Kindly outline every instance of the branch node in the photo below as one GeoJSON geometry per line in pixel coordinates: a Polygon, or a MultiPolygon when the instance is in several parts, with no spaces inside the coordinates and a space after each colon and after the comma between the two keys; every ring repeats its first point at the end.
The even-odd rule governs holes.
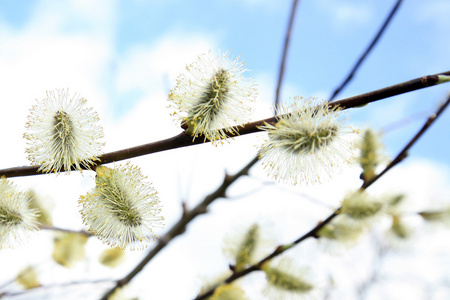
{"type": "Polygon", "coordinates": [[[188,129],[188,125],[187,125],[186,121],[182,121],[180,125],[181,128],[186,131],[188,129]]]}
{"type": "Polygon", "coordinates": [[[408,156],[408,152],[406,152],[402,153],[399,157],[399,162],[403,160],[408,156]]]}
{"type": "Polygon", "coordinates": [[[188,210],[187,205],[185,201],[183,201],[181,205],[182,205],[182,218],[185,218],[189,211],[189,208],[188,210]]]}
{"type": "Polygon", "coordinates": [[[232,178],[231,174],[230,176],[226,171],[225,173],[224,180],[224,184],[227,184],[231,182],[232,178]]]}
{"type": "Polygon", "coordinates": [[[124,287],[128,282],[126,281],[128,280],[122,279],[120,280],[118,280],[117,283],[117,287],[120,288],[124,287]]]}
{"type": "Polygon", "coordinates": [[[429,76],[423,76],[421,79],[421,81],[422,85],[426,87],[429,86],[429,82],[428,77],[431,77],[429,76]]]}

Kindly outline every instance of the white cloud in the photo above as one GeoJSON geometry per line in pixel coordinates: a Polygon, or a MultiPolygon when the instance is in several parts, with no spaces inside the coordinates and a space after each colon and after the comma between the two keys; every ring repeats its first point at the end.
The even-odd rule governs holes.
{"type": "Polygon", "coordinates": [[[199,34],[190,34],[183,32],[171,32],[166,34],[158,40],[154,41],[150,44],[136,46],[129,49],[119,63],[117,83],[117,87],[120,92],[128,89],[139,88],[149,94],[160,92],[167,92],[167,81],[164,79],[169,78],[173,84],[177,76],[184,71],[186,65],[194,61],[198,55],[206,52],[209,50],[218,51],[216,43],[212,37],[199,34]]]}
{"type": "Polygon", "coordinates": [[[344,3],[336,7],[336,18],[338,22],[344,22],[344,23],[348,22],[365,23],[369,23],[371,15],[370,10],[368,6],[359,5],[357,6],[344,3]]]}
{"type": "Polygon", "coordinates": [[[405,96],[398,99],[388,99],[389,103],[382,103],[385,105],[376,105],[368,104],[368,116],[365,121],[375,124],[378,128],[386,126],[392,124],[392,122],[404,119],[408,113],[410,103],[417,98],[414,94],[410,94],[405,96]]]}
{"type": "MultiPolygon", "coordinates": [[[[426,38],[425,46],[429,49],[426,53],[432,53],[432,59],[427,59],[427,64],[430,68],[430,70],[435,70],[440,72],[445,65],[447,64],[443,63],[448,61],[448,54],[450,50],[450,39],[448,38],[450,31],[449,13],[450,11],[450,2],[446,0],[437,0],[433,1],[419,1],[413,12],[415,16],[414,18],[420,25],[425,30],[424,34],[426,38]]],[[[424,52],[420,52],[417,56],[412,58],[412,60],[419,60],[424,52]]]]}
{"type": "Polygon", "coordinates": [[[434,1],[429,1],[425,2],[419,1],[416,12],[416,20],[426,23],[436,23],[437,27],[443,30],[450,28],[450,25],[448,21],[449,17],[448,12],[449,14],[450,8],[450,2],[446,0],[436,0],[434,1]]]}
{"type": "Polygon", "coordinates": [[[407,197],[409,211],[418,211],[428,209],[438,209],[450,204],[450,187],[447,182],[450,182],[450,170],[444,166],[431,161],[419,160],[412,158],[407,158],[404,162],[392,170],[380,179],[370,190],[382,194],[387,192],[396,193],[404,193],[407,197]]]}
{"type": "Polygon", "coordinates": [[[362,2],[356,1],[357,2],[341,1],[326,0],[322,1],[317,1],[316,3],[323,11],[327,12],[329,16],[332,20],[334,24],[333,29],[342,32],[354,29],[364,25],[370,24],[373,20],[373,13],[374,9],[371,5],[366,2],[362,2]]]}
{"type": "MultiPolygon", "coordinates": [[[[24,159],[22,135],[26,116],[35,98],[42,98],[46,89],[70,87],[71,91],[82,93],[101,115],[106,114],[108,103],[103,82],[108,65],[115,55],[112,47],[116,8],[106,2],[78,1],[53,7],[55,1],[43,1],[23,32],[16,32],[6,27],[0,28],[3,46],[0,50],[0,81],[2,85],[1,103],[0,118],[2,156],[0,165],[6,167],[29,163],[24,159]],[[87,31],[67,34],[57,28],[66,28],[73,19],[78,17],[91,25],[87,31]]],[[[118,92],[140,88],[144,93],[139,102],[119,121],[108,118],[104,120],[107,145],[106,151],[115,150],[172,136],[181,131],[173,123],[166,107],[167,89],[164,75],[173,83],[176,77],[197,55],[210,49],[216,50],[217,42],[214,38],[200,34],[191,35],[181,32],[171,32],[155,42],[130,48],[120,59],[116,84],[118,92]]],[[[144,276],[138,276],[144,283],[142,289],[148,294],[170,296],[190,295],[196,274],[193,269],[205,261],[198,254],[195,262],[186,263],[186,246],[191,253],[213,245],[209,238],[216,237],[216,232],[225,230],[221,225],[238,211],[245,217],[245,209],[268,215],[272,212],[284,239],[298,235],[299,230],[308,229],[323,216],[323,208],[309,210],[310,203],[290,192],[281,191],[273,186],[260,190],[256,197],[244,200],[242,205],[232,200],[219,201],[211,208],[212,213],[188,230],[200,230],[193,240],[178,240],[147,269],[144,276]],[[148,273],[158,281],[165,269],[166,283],[148,286],[148,273]],[[180,274],[176,280],[183,282],[182,288],[170,289],[174,282],[169,272],[180,274]],[[174,270],[166,266],[175,266],[181,270],[174,270]]],[[[254,137],[242,137],[221,148],[216,148],[208,144],[146,156],[133,160],[133,164],[140,165],[159,191],[169,225],[180,216],[180,195],[186,197],[191,208],[206,193],[213,191],[222,181],[225,169],[234,172],[255,154],[254,137]]],[[[84,177],[77,174],[18,178],[13,181],[22,186],[35,188],[40,193],[49,196],[55,203],[55,221],[59,226],[76,228],[81,225],[76,202],[80,194],[93,187],[92,173],[86,171],[84,177]]],[[[410,193],[418,202],[448,194],[449,174],[438,166],[423,162],[401,166],[392,171],[392,175],[374,186],[371,190],[401,189],[410,193]]],[[[352,169],[328,185],[294,189],[294,191],[311,194],[326,202],[337,206],[348,186],[357,187],[359,183],[358,172],[352,169]]],[[[49,257],[50,246],[32,242],[29,246],[17,252],[2,252],[0,263],[8,272],[3,272],[1,279],[9,279],[14,269],[25,264],[23,258],[32,258],[39,244],[39,258],[49,257]]],[[[349,26],[348,20],[370,23],[371,15],[367,7],[362,4],[351,9],[345,4],[338,6],[329,2],[329,8],[338,12],[335,22],[349,26]]],[[[260,84],[261,104],[255,117],[268,117],[274,84],[268,84],[272,76],[256,74],[260,84]]],[[[260,186],[258,180],[248,179],[237,189],[230,190],[233,196],[260,186]]],[[[287,95],[299,95],[295,87],[286,85],[287,95]]],[[[259,167],[251,171],[258,178],[265,178],[259,167]]]]}
{"type": "Polygon", "coordinates": [[[67,7],[60,7],[56,9],[46,9],[43,1],[22,32],[18,32],[10,28],[4,26],[0,29],[3,46],[0,50],[0,80],[2,84],[2,92],[0,98],[4,108],[0,110],[0,128],[9,128],[2,131],[2,144],[7,143],[8,147],[2,147],[2,165],[21,164],[25,162],[23,153],[24,145],[22,138],[26,117],[36,98],[40,99],[45,97],[45,91],[57,88],[69,88],[72,93],[77,92],[83,97],[88,98],[88,104],[92,106],[97,110],[104,107],[105,101],[100,85],[102,81],[103,72],[111,56],[109,40],[103,38],[99,39],[100,32],[93,31],[89,34],[67,34],[58,30],[65,27],[75,12],[67,7]]]}
{"type": "MultiPolygon", "coordinates": [[[[100,19],[95,14],[86,15],[87,7],[83,10],[78,9],[81,2],[66,2],[57,4],[51,1],[41,1],[26,24],[19,32],[2,23],[0,30],[3,45],[0,49],[0,80],[2,84],[0,99],[2,106],[0,110],[1,148],[0,165],[4,168],[27,164],[24,152],[25,144],[22,138],[27,115],[36,98],[40,99],[45,97],[45,91],[57,88],[69,88],[72,93],[77,92],[88,99],[88,105],[93,106],[97,111],[105,105],[101,84],[104,70],[111,56],[108,26],[97,28],[95,24],[87,31],[82,33],[74,31],[68,34],[65,30],[71,26],[74,19],[100,19]]],[[[79,195],[91,188],[93,180],[86,171],[84,177],[78,174],[64,175],[46,175],[35,177],[12,178],[12,181],[25,191],[32,188],[44,199],[48,197],[55,204],[54,217],[55,225],[74,229],[81,228],[81,218],[78,213],[77,202],[79,195]]],[[[1,281],[11,279],[16,271],[28,263],[37,263],[49,259],[52,251],[52,238],[45,232],[40,234],[24,248],[16,251],[2,251],[1,264],[6,272],[1,272],[1,281]]],[[[113,10],[103,11],[102,20],[112,18],[113,10]]]]}
{"type": "Polygon", "coordinates": [[[286,7],[290,7],[291,5],[291,1],[285,0],[281,0],[276,1],[270,0],[246,0],[242,1],[238,0],[237,3],[239,4],[243,3],[247,4],[250,8],[255,9],[263,9],[267,11],[273,12],[282,9],[284,10],[286,7]]]}

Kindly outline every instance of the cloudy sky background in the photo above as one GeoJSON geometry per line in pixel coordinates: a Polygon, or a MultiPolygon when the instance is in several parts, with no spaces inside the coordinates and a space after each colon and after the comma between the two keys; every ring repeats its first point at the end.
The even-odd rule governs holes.
{"type": "MultiPolygon", "coordinates": [[[[259,85],[259,96],[254,120],[270,116],[282,47],[291,1],[248,0],[212,1],[22,1],[0,1],[0,120],[1,148],[0,167],[5,168],[29,164],[24,153],[25,142],[22,138],[27,115],[35,100],[44,98],[47,90],[66,88],[81,95],[100,115],[106,138],[106,152],[162,139],[180,133],[167,108],[167,94],[186,65],[206,51],[229,50],[233,57],[240,55],[259,85]]],[[[189,299],[198,291],[198,274],[207,276],[226,269],[226,261],[220,251],[224,234],[236,223],[262,218],[276,229],[277,242],[289,242],[329,214],[330,210],[299,198],[298,193],[310,194],[332,205],[337,205],[347,191],[359,187],[358,168],[353,169],[326,185],[317,187],[278,188],[268,184],[260,167],[254,167],[251,177],[232,186],[228,193],[239,198],[231,201],[218,201],[211,207],[211,213],[198,219],[189,227],[188,236],[178,239],[153,261],[142,275],[134,281],[134,288],[160,299],[170,298],[189,299]],[[240,198],[256,188],[260,192],[240,198]]],[[[287,102],[295,96],[327,98],[341,82],[381,25],[395,1],[301,1],[294,28],[281,100],[287,102]]],[[[444,0],[423,1],[412,0],[404,2],[390,27],[351,83],[338,98],[352,96],[426,75],[447,71],[450,65],[450,25],[448,18],[450,3],[444,0]]],[[[208,144],[160,153],[131,160],[143,169],[160,193],[168,228],[179,218],[181,199],[192,206],[220,184],[225,171],[235,172],[255,155],[258,136],[239,137],[232,144],[217,148],[208,144]]],[[[450,112],[447,111],[411,151],[408,160],[372,188],[374,192],[409,191],[410,212],[449,201],[449,140],[450,112]]],[[[442,85],[381,101],[348,113],[351,121],[362,128],[370,126],[378,130],[387,129],[384,136],[387,155],[392,157],[399,151],[446,96],[450,85],[442,85]]],[[[77,207],[77,198],[92,188],[94,182],[92,173],[85,172],[83,176],[76,174],[55,176],[51,175],[12,179],[23,189],[31,188],[54,203],[53,218],[58,227],[83,229],[77,207]]],[[[52,250],[49,233],[43,233],[24,248],[0,253],[0,262],[7,266],[0,271],[0,283],[10,278],[13,272],[31,263],[46,261],[52,250]]],[[[95,264],[96,256],[103,248],[100,242],[89,239],[89,262],[76,267],[73,272],[55,268],[59,277],[43,275],[48,282],[117,276],[123,276],[143,254],[133,252],[124,266],[112,272],[95,264]]],[[[417,264],[418,275],[432,265],[435,273],[439,265],[429,261],[445,244],[421,250],[417,264]]],[[[326,269],[349,269],[345,278],[356,272],[348,267],[352,260],[350,255],[321,266],[326,269]]],[[[311,240],[296,255],[310,261],[315,246],[311,240]]],[[[341,292],[351,296],[352,287],[342,284],[341,292]]],[[[423,288],[419,292],[414,291],[410,299],[421,299],[423,288]]],[[[258,295],[257,282],[248,294],[258,295]]]]}

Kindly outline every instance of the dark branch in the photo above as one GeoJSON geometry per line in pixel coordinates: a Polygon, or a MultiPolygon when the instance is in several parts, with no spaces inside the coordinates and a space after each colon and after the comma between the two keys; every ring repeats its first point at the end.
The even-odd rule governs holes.
{"type": "Polygon", "coordinates": [[[191,210],[186,209],[182,217],[165,235],[160,238],[158,243],[144,258],[127,276],[117,282],[115,287],[110,290],[103,296],[102,300],[106,300],[114,292],[116,288],[120,287],[130,282],[148,263],[154,257],[171,241],[176,237],[184,232],[188,223],[198,216],[207,212],[207,207],[215,200],[221,197],[225,197],[225,193],[228,187],[232,184],[239,178],[244,175],[248,175],[250,169],[259,159],[255,158],[244,167],[244,168],[234,175],[226,175],[222,184],[217,190],[205,197],[205,199],[193,209],[191,210]]]}
{"type": "Polygon", "coordinates": [[[290,16],[287,29],[286,31],[283,52],[279,69],[279,73],[276,91],[275,100],[275,110],[278,106],[280,101],[279,98],[283,79],[284,75],[284,70],[287,58],[287,54],[289,46],[291,35],[291,33],[295,17],[297,4],[298,4],[298,0],[294,0],[292,4],[290,16]]]}
{"type": "MultiPolygon", "coordinates": [[[[339,106],[345,109],[356,107],[397,95],[436,85],[440,83],[438,75],[445,75],[450,76],[450,71],[422,77],[367,93],[351,97],[330,103],[330,107],[339,106]]],[[[110,163],[153,153],[204,143],[203,136],[193,140],[184,131],[176,136],[163,140],[113,152],[107,153],[99,157],[99,161],[97,165],[110,163]]],[[[25,166],[23,167],[17,167],[0,170],[0,177],[12,177],[36,175],[43,174],[38,172],[39,166],[25,166]]],[[[258,128],[266,123],[274,124],[276,121],[276,117],[273,117],[246,124],[238,128],[239,134],[242,135],[262,131],[258,128]]],[[[228,135],[233,135],[233,132],[227,131],[228,135]]]]}
{"type": "Polygon", "coordinates": [[[351,80],[362,63],[366,58],[380,38],[384,32],[390,22],[397,11],[402,1],[403,0],[398,0],[376,35],[368,47],[358,60],[347,77],[335,91],[332,96],[327,100],[331,102],[342,90],[351,80]]]}
{"type": "MultiPolygon", "coordinates": [[[[308,232],[300,237],[298,239],[287,245],[277,247],[274,251],[256,264],[241,271],[233,274],[223,281],[223,285],[229,283],[250,273],[262,269],[263,264],[303,241],[311,237],[316,237],[318,231],[331,221],[338,215],[341,208],[337,208],[334,212],[308,232]]],[[[365,181],[359,190],[365,190],[393,167],[403,160],[406,156],[407,151],[411,148],[432,124],[442,113],[450,103],[450,95],[446,102],[439,108],[437,112],[428,118],[424,125],[419,131],[384,170],[370,181],[366,183],[365,181]]],[[[212,295],[218,286],[217,286],[202,294],[197,296],[196,300],[205,299],[212,295]]]]}
{"type": "Polygon", "coordinates": [[[448,106],[450,102],[450,96],[448,96],[446,102],[441,105],[436,113],[430,116],[422,127],[417,133],[410,141],[395,158],[391,162],[385,169],[369,181],[364,183],[361,189],[366,189],[387,172],[393,167],[399,163],[406,158],[409,150],[418,140],[434,122],[442,113],[448,106]]]}

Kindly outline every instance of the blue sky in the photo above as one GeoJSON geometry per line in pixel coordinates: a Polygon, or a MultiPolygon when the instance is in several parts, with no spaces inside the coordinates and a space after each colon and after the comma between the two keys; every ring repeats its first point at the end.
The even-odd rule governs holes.
{"type": "MultiPolygon", "coordinates": [[[[66,88],[79,93],[98,111],[104,124],[107,145],[105,151],[115,150],[168,137],[179,132],[166,109],[167,92],[174,86],[177,75],[200,54],[210,50],[229,50],[232,56],[240,56],[259,84],[260,95],[254,119],[270,116],[285,30],[291,2],[270,0],[188,1],[137,0],[125,1],[4,1],[0,1],[0,61],[1,103],[8,106],[8,110],[0,110],[0,124],[4,154],[0,161],[1,168],[29,164],[25,158],[22,136],[27,113],[36,98],[41,99],[47,90],[66,88]]],[[[356,60],[369,43],[396,1],[317,0],[300,2],[293,32],[281,100],[288,102],[295,96],[327,98],[348,73],[356,60]]],[[[350,84],[338,98],[355,95],[422,76],[450,70],[450,25],[448,18],[450,3],[446,0],[404,1],[391,25],[350,84]]],[[[168,199],[165,204],[169,226],[180,214],[179,198],[199,199],[220,183],[224,168],[230,171],[237,170],[255,154],[254,138],[239,138],[241,147],[230,145],[212,150],[207,145],[134,159],[161,189],[161,197],[168,199]]],[[[391,158],[400,150],[449,92],[450,83],[386,100],[349,112],[350,120],[363,128],[368,126],[381,129],[395,122],[413,116],[411,121],[386,133],[384,137],[388,154],[391,158]]],[[[449,185],[450,112],[448,110],[410,152],[410,163],[416,163],[428,178],[409,178],[419,188],[422,181],[425,186],[436,186],[436,191],[449,185]]],[[[72,183],[67,176],[16,179],[17,183],[34,188],[58,202],[58,193],[62,190],[73,193],[64,207],[55,206],[55,222],[64,227],[80,227],[76,202],[80,189],[87,192],[92,184],[89,176],[70,175],[78,180],[72,183]],[[48,182],[60,187],[57,192],[47,188],[48,182]]],[[[197,242],[205,235],[212,241],[218,241],[213,231],[194,224],[200,231],[197,242]]],[[[229,220],[213,210],[213,215],[226,225],[229,220]]],[[[312,213],[307,220],[315,222],[324,215],[312,213]]],[[[325,191],[314,191],[325,198],[329,196],[325,191]]],[[[413,177],[415,168],[404,168],[413,177]]],[[[397,186],[408,187],[406,179],[397,186]]],[[[337,196],[346,192],[338,188],[337,196]]],[[[227,211],[223,204],[217,204],[222,210],[227,211]]],[[[179,272],[185,277],[193,274],[179,272]]],[[[177,250],[168,250],[175,256],[177,250]]],[[[357,180],[349,185],[358,186],[357,180]]],[[[189,250],[195,255],[195,248],[189,250]]]]}
{"type": "MultiPolygon", "coordinates": [[[[177,1],[114,1],[105,7],[102,3],[90,8],[87,1],[72,5],[75,11],[71,11],[69,2],[54,3],[43,1],[0,1],[1,23],[15,33],[27,31],[39,17],[38,13],[62,17],[54,29],[44,25],[34,31],[44,37],[54,31],[66,36],[88,36],[98,33],[106,41],[110,56],[98,72],[102,72],[102,87],[108,94],[114,116],[119,117],[129,110],[147,94],[141,86],[128,86],[122,89],[118,88],[122,63],[136,48],[147,49],[169,36],[179,40],[200,37],[206,37],[214,47],[229,51],[234,55],[241,55],[254,77],[263,76],[267,82],[260,84],[273,86],[276,79],[286,24],[291,2],[255,1],[197,1],[193,2],[177,1]],[[81,16],[76,10],[83,10],[81,16]]],[[[327,98],[339,84],[368,44],[393,5],[395,1],[343,1],[338,4],[333,1],[304,1],[300,3],[293,34],[285,80],[284,100],[297,95],[327,98]]],[[[348,87],[339,97],[351,96],[421,76],[448,70],[450,63],[447,53],[450,46],[447,38],[450,29],[445,17],[448,6],[447,1],[405,1],[388,30],[348,87]]],[[[379,128],[417,112],[431,112],[449,88],[443,86],[392,99],[388,105],[381,103],[352,114],[352,119],[379,128]]],[[[414,152],[423,157],[430,157],[450,164],[445,151],[449,134],[445,135],[444,129],[450,125],[447,113],[423,142],[415,147],[414,152]],[[429,140],[439,144],[429,148],[429,140]]],[[[421,124],[417,119],[417,126],[391,133],[386,137],[391,151],[396,151],[406,141],[400,138],[421,124]]],[[[153,88],[169,89],[174,82],[175,75],[160,73],[164,87],[159,84],[153,88]]],[[[267,94],[262,95],[261,100],[271,101],[274,93],[268,89],[267,94]]],[[[164,58],[168,63],[172,60],[169,55],[164,58]]],[[[147,73],[152,70],[139,70],[147,73]]],[[[88,46],[84,51],[89,52],[88,46]]]]}

